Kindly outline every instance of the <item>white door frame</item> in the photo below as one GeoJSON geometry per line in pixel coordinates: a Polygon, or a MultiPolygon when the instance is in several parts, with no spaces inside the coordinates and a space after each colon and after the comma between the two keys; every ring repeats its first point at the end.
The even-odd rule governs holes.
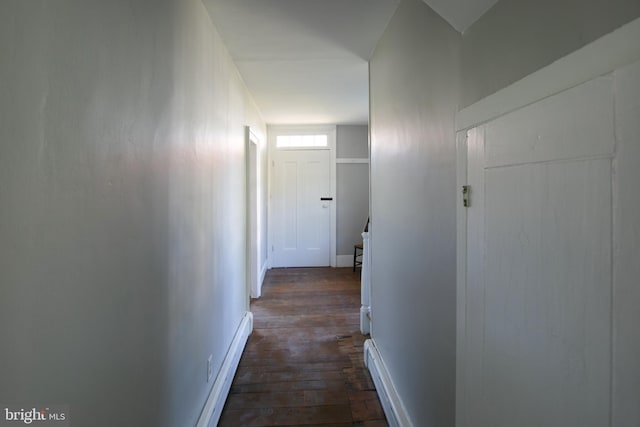
{"type": "Polygon", "coordinates": [[[456,173],[456,188],[459,193],[456,198],[457,236],[457,257],[456,264],[457,270],[456,291],[456,321],[457,325],[456,336],[456,426],[464,426],[462,420],[464,416],[463,407],[465,402],[464,387],[464,363],[466,328],[466,312],[463,308],[466,303],[467,265],[467,209],[464,205],[464,198],[462,192],[462,187],[467,185],[468,180],[467,173],[467,144],[468,134],[466,130],[456,133],[456,173]]]}
{"type": "Polygon", "coordinates": [[[260,196],[260,143],[259,139],[249,126],[245,126],[246,173],[246,276],[249,298],[258,298],[261,296],[260,265],[260,250],[262,238],[260,234],[260,207],[261,203],[260,196]]]}
{"type": "Polygon", "coordinates": [[[336,267],[336,240],[337,236],[336,217],[336,125],[274,125],[268,127],[268,163],[269,167],[268,180],[268,268],[272,269],[274,233],[273,209],[271,201],[272,195],[272,190],[274,158],[274,152],[276,149],[276,139],[278,135],[285,135],[326,134],[330,153],[330,189],[333,202],[330,206],[330,263],[331,267],[336,267]]]}

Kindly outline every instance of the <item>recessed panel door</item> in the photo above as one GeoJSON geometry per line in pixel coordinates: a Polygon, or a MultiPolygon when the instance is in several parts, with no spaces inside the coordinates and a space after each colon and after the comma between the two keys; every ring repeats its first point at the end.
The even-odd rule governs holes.
{"type": "Polygon", "coordinates": [[[330,150],[277,150],[273,164],[273,175],[272,198],[274,229],[272,253],[273,257],[272,267],[305,267],[330,265],[330,228],[332,195],[330,191],[330,150]]]}
{"type": "Polygon", "coordinates": [[[472,130],[468,134],[468,163],[467,254],[465,299],[461,307],[465,321],[460,372],[462,390],[458,404],[462,409],[459,426],[526,427],[609,426],[610,403],[612,255],[612,165],[614,137],[611,82],[606,79],[598,79],[507,115],[472,130]]]}

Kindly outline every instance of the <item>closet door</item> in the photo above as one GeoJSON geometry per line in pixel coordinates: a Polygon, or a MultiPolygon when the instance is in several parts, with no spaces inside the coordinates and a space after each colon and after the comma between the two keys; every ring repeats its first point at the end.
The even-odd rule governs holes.
{"type": "Polygon", "coordinates": [[[458,426],[525,427],[609,426],[610,408],[612,254],[612,164],[614,149],[613,92],[611,78],[600,78],[508,114],[468,132],[466,141],[468,197],[466,212],[466,281],[458,309],[464,311],[459,347],[462,352],[459,367],[458,426]]]}

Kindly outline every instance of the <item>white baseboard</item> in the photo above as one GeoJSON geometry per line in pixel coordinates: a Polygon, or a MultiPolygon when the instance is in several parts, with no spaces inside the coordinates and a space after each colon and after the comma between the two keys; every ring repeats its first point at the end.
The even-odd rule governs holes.
{"type": "Polygon", "coordinates": [[[371,374],[389,426],[394,427],[412,427],[413,425],[392,382],[387,369],[377,349],[373,340],[370,339],[364,342],[364,361],[371,374]]]}
{"type": "Polygon", "coordinates": [[[225,403],[244,348],[248,338],[252,331],[253,325],[253,316],[251,312],[247,312],[241,322],[238,328],[218,375],[217,376],[196,426],[197,427],[215,427],[218,422],[225,403]]]}
{"type": "Polygon", "coordinates": [[[257,283],[257,289],[254,291],[252,288],[251,294],[251,298],[260,298],[261,296],[261,291],[264,280],[266,273],[268,264],[266,260],[265,261],[260,270],[258,274],[257,283]]]}
{"type": "Polygon", "coordinates": [[[353,255],[337,255],[337,267],[353,267],[353,255]]]}
{"type": "Polygon", "coordinates": [[[362,305],[360,311],[360,329],[362,334],[365,335],[370,334],[371,330],[370,329],[370,308],[371,307],[362,305]]]}

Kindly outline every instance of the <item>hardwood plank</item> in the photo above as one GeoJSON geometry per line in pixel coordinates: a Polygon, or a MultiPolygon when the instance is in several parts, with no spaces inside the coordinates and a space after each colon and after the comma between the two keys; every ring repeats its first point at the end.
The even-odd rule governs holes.
{"type": "Polygon", "coordinates": [[[279,392],[264,392],[231,394],[228,399],[226,404],[226,408],[231,409],[263,408],[290,407],[319,406],[342,405],[350,405],[351,399],[350,394],[343,390],[307,390],[303,391],[279,392]]]}
{"type": "Polygon", "coordinates": [[[254,331],[248,342],[219,423],[220,426],[357,426],[379,427],[387,424],[371,378],[363,363],[363,343],[367,338],[359,333],[360,288],[359,275],[348,268],[292,268],[270,270],[265,279],[262,298],[252,301],[251,308],[254,315],[254,331]]]}
{"type": "Polygon", "coordinates": [[[373,395],[366,398],[351,399],[350,405],[352,417],[354,421],[369,421],[378,420],[384,417],[384,413],[376,394],[374,391],[373,395]]]}
{"type": "Polygon", "coordinates": [[[323,380],[296,381],[286,382],[277,382],[254,384],[232,384],[231,393],[244,393],[281,391],[304,390],[343,390],[345,387],[345,381],[341,379],[339,380],[323,380]]]}
{"type": "Polygon", "coordinates": [[[339,381],[343,379],[344,375],[341,370],[327,371],[299,371],[263,372],[259,370],[248,370],[248,369],[237,375],[234,381],[235,385],[250,384],[261,384],[266,383],[289,382],[315,381],[324,380],[334,380],[339,381]]]}
{"type": "Polygon", "coordinates": [[[237,410],[224,410],[220,425],[239,426],[256,427],[263,426],[311,425],[321,423],[338,423],[351,422],[351,414],[349,405],[334,405],[330,406],[304,407],[276,408],[260,408],[237,410]]]}

